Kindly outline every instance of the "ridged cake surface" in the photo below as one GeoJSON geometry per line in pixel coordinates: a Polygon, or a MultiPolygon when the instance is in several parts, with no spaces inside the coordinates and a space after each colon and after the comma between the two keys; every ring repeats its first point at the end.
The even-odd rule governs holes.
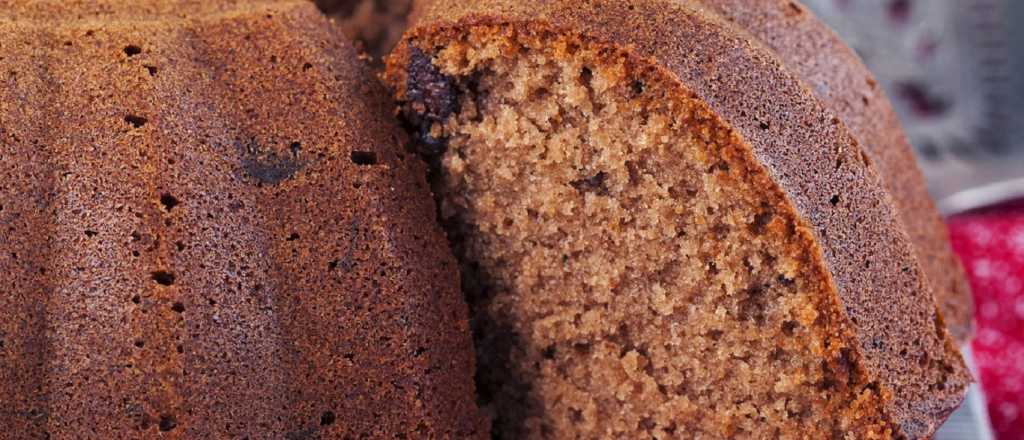
{"type": "Polygon", "coordinates": [[[185,439],[468,438],[486,434],[486,424],[475,409],[469,332],[453,259],[435,219],[420,160],[405,153],[388,98],[346,39],[308,2],[0,1],[0,273],[0,437],[7,439],[77,439],[180,438],[185,439]]]}

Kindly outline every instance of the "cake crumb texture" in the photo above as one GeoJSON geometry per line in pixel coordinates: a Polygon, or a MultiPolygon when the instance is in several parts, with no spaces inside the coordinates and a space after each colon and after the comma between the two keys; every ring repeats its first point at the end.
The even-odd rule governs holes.
{"type": "Polygon", "coordinates": [[[432,183],[444,223],[461,264],[478,353],[480,402],[495,416],[495,435],[501,438],[613,437],[703,438],[928,438],[962,399],[969,376],[941,319],[909,236],[877,170],[844,123],[777,54],[699,3],[678,1],[544,1],[525,5],[507,0],[455,1],[429,1],[390,59],[385,79],[394,87],[419,150],[432,163],[432,183]]]}
{"type": "MultiPolygon", "coordinates": [[[[848,432],[861,438],[892,433],[876,409],[879,389],[858,371],[834,324],[823,279],[805,255],[781,197],[731,144],[730,133],[714,123],[701,105],[661,95],[662,85],[637,77],[621,58],[606,57],[566,37],[507,38],[492,30],[475,33],[436,54],[442,73],[457,76],[458,112],[433,128],[433,136],[447,139],[447,150],[439,160],[441,211],[464,267],[465,285],[475,316],[482,404],[491,409],[498,438],[843,438],[848,432]]],[[[416,84],[433,85],[431,76],[416,84]]]]}

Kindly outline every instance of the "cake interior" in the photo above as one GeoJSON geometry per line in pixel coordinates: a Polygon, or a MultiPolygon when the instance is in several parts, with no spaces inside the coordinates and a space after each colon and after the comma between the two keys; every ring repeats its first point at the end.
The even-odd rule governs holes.
{"type": "Polygon", "coordinates": [[[779,191],[727,127],[679,85],[633,61],[623,52],[586,42],[577,36],[481,26],[411,41],[404,115],[420,137],[420,149],[434,166],[432,181],[441,217],[461,265],[478,355],[477,383],[482,405],[492,413],[495,438],[823,438],[846,438],[853,433],[887,434],[879,407],[879,386],[866,380],[853,351],[846,347],[825,275],[809,256],[810,245],[779,191]]]}

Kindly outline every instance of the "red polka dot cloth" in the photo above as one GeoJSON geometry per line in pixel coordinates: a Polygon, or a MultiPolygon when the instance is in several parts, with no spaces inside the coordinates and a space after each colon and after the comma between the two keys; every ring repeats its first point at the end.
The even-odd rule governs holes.
{"type": "Polygon", "coordinates": [[[956,252],[960,255],[971,282],[977,309],[977,333],[972,345],[982,387],[985,392],[994,430],[999,440],[1024,439],[1024,201],[1019,201],[998,207],[955,216],[949,220],[951,239],[956,252]]]}

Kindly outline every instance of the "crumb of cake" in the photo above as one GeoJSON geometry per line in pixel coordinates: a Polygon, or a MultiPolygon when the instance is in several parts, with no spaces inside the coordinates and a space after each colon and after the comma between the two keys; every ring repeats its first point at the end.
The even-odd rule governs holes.
{"type": "Polygon", "coordinates": [[[806,243],[794,232],[795,218],[776,189],[698,101],[669,94],[662,78],[640,70],[621,54],[599,51],[568,35],[520,35],[482,25],[444,42],[434,54],[411,48],[405,116],[429,142],[444,144],[428,153],[436,167],[434,183],[442,218],[463,267],[463,285],[473,311],[481,400],[494,415],[497,438],[641,437],[672,438],[683,433],[697,437],[760,438],[798,433],[809,438],[841,438],[847,433],[884,432],[886,423],[877,408],[880,397],[838,337],[822,273],[806,256],[806,243]]]}

